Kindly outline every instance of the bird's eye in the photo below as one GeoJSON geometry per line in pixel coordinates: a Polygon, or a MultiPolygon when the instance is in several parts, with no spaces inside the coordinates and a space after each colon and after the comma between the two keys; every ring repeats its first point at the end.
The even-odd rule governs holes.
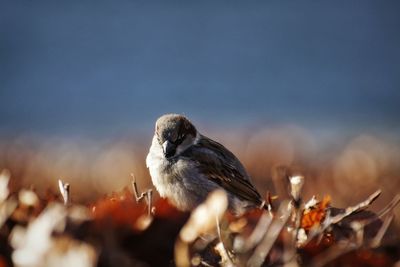
{"type": "Polygon", "coordinates": [[[180,134],[177,139],[178,142],[180,142],[184,139],[185,135],[184,134],[180,134]]]}

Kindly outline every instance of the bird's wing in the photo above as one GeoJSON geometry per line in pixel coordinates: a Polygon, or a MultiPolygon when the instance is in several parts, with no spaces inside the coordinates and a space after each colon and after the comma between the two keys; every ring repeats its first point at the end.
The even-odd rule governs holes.
{"type": "Polygon", "coordinates": [[[244,200],[250,201],[256,205],[260,205],[262,202],[262,198],[251,182],[249,176],[240,162],[231,152],[222,145],[204,136],[202,136],[197,144],[193,145],[182,153],[181,156],[195,162],[199,172],[209,179],[217,184],[227,191],[235,195],[244,200]]]}

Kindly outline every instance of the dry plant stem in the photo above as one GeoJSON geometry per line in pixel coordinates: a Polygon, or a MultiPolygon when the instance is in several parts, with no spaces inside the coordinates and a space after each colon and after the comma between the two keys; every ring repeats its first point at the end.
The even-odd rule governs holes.
{"type": "MultiPolygon", "coordinates": [[[[350,240],[345,243],[341,242],[334,245],[325,252],[317,256],[312,262],[311,266],[316,267],[323,266],[340,256],[354,250],[358,249],[364,245],[363,239],[364,231],[365,226],[371,223],[377,219],[371,219],[373,220],[360,221],[353,225],[353,229],[356,233],[356,238],[355,242],[351,242],[350,240]]],[[[369,244],[367,244],[367,247],[374,248],[378,247],[381,243],[381,241],[390,224],[394,217],[393,213],[386,217],[381,227],[378,232],[369,244]]],[[[391,211],[399,202],[398,194],[384,210],[383,214],[389,211],[391,211]]],[[[354,207],[360,206],[362,204],[366,206],[373,202],[380,193],[380,191],[377,191],[367,200],[354,207]]]]}
{"type": "Polygon", "coordinates": [[[343,220],[346,217],[354,213],[366,208],[371,204],[380,196],[382,190],[378,190],[372,194],[364,201],[354,206],[349,207],[342,213],[335,216],[329,216],[329,214],[327,214],[326,218],[321,226],[318,230],[311,232],[310,233],[306,242],[305,241],[305,245],[311,241],[314,238],[319,235],[322,235],[331,225],[336,224],[343,220]]]}
{"type": "Polygon", "coordinates": [[[261,217],[257,223],[257,224],[252,232],[245,242],[241,252],[245,253],[254,248],[262,239],[265,235],[272,221],[273,217],[269,214],[265,212],[264,212],[261,217]]]}
{"type": "Polygon", "coordinates": [[[299,197],[298,201],[292,200],[291,204],[292,208],[292,214],[294,214],[293,223],[294,221],[292,232],[291,230],[290,240],[288,237],[285,241],[284,246],[285,246],[283,256],[283,261],[285,266],[296,266],[298,265],[296,261],[295,262],[297,242],[299,231],[301,227],[301,221],[303,210],[304,209],[300,208],[302,205],[302,199],[300,198],[299,197]]]}
{"type": "Polygon", "coordinates": [[[298,238],[298,234],[301,226],[301,222],[303,210],[300,208],[302,204],[301,197],[298,201],[298,203],[293,203],[294,207],[294,212],[295,216],[294,221],[293,236],[293,240],[292,240],[294,247],[298,238]]]}
{"type": "Polygon", "coordinates": [[[270,192],[268,190],[267,195],[267,201],[266,205],[267,205],[268,212],[272,218],[273,215],[274,209],[274,208],[272,204],[272,197],[270,192]]]}
{"type": "Polygon", "coordinates": [[[297,261],[296,245],[293,241],[293,239],[294,235],[288,232],[286,232],[287,234],[283,236],[283,245],[282,266],[287,267],[295,267],[299,266],[298,262],[297,261]]]}
{"type": "Polygon", "coordinates": [[[290,181],[291,189],[290,194],[293,199],[296,205],[300,203],[302,188],[304,184],[304,177],[300,176],[289,177],[290,181]]]}
{"type": "Polygon", "coordinates": [[[70,185],[68,183],[64,183],[61,179],[58,180],[59,188],[60,192],[64,202],[64,205],[68,205],[70,201],[70,185]]]}
{"type": "Polygon", "coordinates": [[[351,226],[353,230],[355,233],[355,242],[358,247],[359,247],[363,244],[364,240],[364,229],[366,225],[359,221],[355,221],[351,223],[351,226]]]}
{"type": "Polygon", "coordinates": [[[290,195],[292,196],[292,202],[291,200],[293,219],[293,232],[292,241],[291,243],[292,247],[296,247],[296,243],[298,238],[298,235],[301,224],[301,220],[303,211],[302,207],[303,203],[301,196],[302,188],[304,184],[305,180],[303,176],[299,175],[295,176],[289,177],[289,179],[291,187],[290,195]]]}
{"type": "Polygon", "coordinates": [[[392,211],[395,207],[396,206],[400,203],[400,194],[397,194],[389,204],[385,207],[378,213],[378,217],[383,217],[384,215],[390,211],[392,211]]]}
{"type": "MultiPolygon", "coordinates": [[[[312,229],[309,234],[307,240],[303,246],[307,245],[315,236],[318,236],[317,243],[318,245],[321,242],[324,236],[324,233],[325,231],[330,225],[327,226],[323,223],[320,227],[316,229],[312,229]]],[[[328,218],[330,217],[331,211],[328,209],[326,212],[325,217],[328,218]]]]}
{"type": "Polygon", "coordinates": [[[152,214],[152,189],[148,189],[147,191],[141,193],[139,197],[139,192],[134,174],[131,173],[132,181],[132,186],[135,199],[138,204],[144,198],[145,198],[147,206],[148,206],[148,215],[151,216],[152,214]]]}
{"type": "Polygon", "coordinates": [[[136,202],[138,203],[146,196],[146,192],[142,192],[139,197],[139,191],[137,185],[135,176],[132,174],[131,173],[132,181],[132,186],[136,202]]]}
{"type": "MultiPolygon", "coordinates": [[[[356,242],[347,241],[343,241],[336,244],[331,247],[325,252],[321,253],[320,255],[316,256],[311,265],[311,266],[316,267],[323,266],[337,258],[349,252],[357,249],[363,246],[362,237],[360,239],[360,235],[363,235],[363,229],[367,223],[360,223],[359,228],[356,232],[356,242]]],[[[386,218],[383,224],[378,232],[368,246],[368,247],[373,248],[379,246],[382,239],[392,220],[395,215],[392,214],[386,218]]],[[[371,221],[367,222],[370,223],[371,221]]]]}
{"type": "MultiPolygon", "coordinates": [[[[367,225],[372,223],[378,219],[378,218],[382,218],[384,216],[389,212],[393,212],[393,210],[400,202],[400,195],[396,195],[390,203],[378,213],[376,218],[369,219],[361,221],[360,223],[362,223],[364,227],[367,225]]],[[[391,217],[390,216],[395,216],[392,214],[388,217],[386,218],[382,227],[384,226],[387,219],[391,217]]],[[[388,225],[387,226],[388,228],[388,225]]]]}
{"type": "Polygon", "coordinates": [[[223,240],[221,232],[219,219],[217,215],[216,218],[216,222],[217,232],[220,242],[222,246],[223,252],[225,253],[227,261],[228,261],[225,267],[233,267],[235,266],[231,257],[228,250],[227,250],[223,240]]]}
{"type": "Polygon", "coordinates": [[[148,208],[148,216],[152,216],[153,215],[152,212],[153,214],[152,203],[152,191],[150,188],[147,192],[146,196],[146,200],[148,208]]]}
{"type": "Polygon", "coordinates": [[[372,240],[370,243],[370,247],[372,248],[376,248],[379,246],[380,246],[382,239],[388,228],[394,217],[394,215],[393,213],[386,217],[381,227],[376,235],[372,240]]]}
{"type": "Polygon", "coordinates": [[[260,243],[255,249],[254,253],[251,256],[247,263],[247,266],[252,267],[256,267],[261,266],[271,249],[279,234],[285,225],[290,215],[291,211],[288,207],[288,202],[282,202],[280,206],[278,211],[278,215],[273,221],[268,229],[268,231],[260,243]]]}
{"type": "Polygon", "coordinates": [[[331,223],[331,224],[335,224],[339,222],[344,218],[367,207],[371,204],[380,196],[381,192],[381,190],[378,190],[371,195],[364,201],[354,206],[353,206],[346,208],[345,212],[341,214],[337,215],[333,217],[330,217],[331,223]]]}

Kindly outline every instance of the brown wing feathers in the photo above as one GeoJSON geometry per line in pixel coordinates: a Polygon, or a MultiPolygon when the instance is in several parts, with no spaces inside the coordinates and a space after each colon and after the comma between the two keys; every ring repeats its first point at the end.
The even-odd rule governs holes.
{"type": "Polygon", "coordinates": [[[202,136],[199,143],[196,145],[196,149],[190,148],[183,153],[183,156],[187,156],[191,159],[195,159],[201,164],[198,164],[200,173],[201,172],[212,181],[216,183],[229,192],[231,192],[236,195],[245,200],[252,202],[257,205],[262,204],[262,198],[251,183],[249,177],[244,168],[236,157],[222,145],[206,137],[202,136]]]}

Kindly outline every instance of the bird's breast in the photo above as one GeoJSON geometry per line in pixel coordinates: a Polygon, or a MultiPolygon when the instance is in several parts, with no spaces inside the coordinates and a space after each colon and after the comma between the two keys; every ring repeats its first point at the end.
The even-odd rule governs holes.
{"type": "Polygon", "coordinates": [[[149,153],[146,159],[146,161],[151,177],[153,184],[161,196],[167,198],[179,209],[184,210],[188,210],[195,206],[196,202],[191,191],[191,184],[185,175],[185,173],[188,167],[186,161],[182,160],[169,160],[156,154],[149,153]]]}

